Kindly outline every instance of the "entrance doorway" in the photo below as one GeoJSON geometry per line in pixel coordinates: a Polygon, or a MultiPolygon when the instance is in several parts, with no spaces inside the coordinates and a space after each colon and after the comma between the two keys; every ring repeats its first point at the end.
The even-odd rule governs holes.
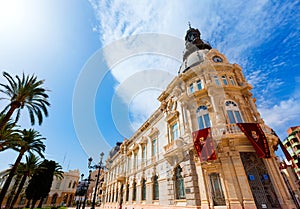
{"type": "Polygon", "coordinates": [[[266,167],[262,159],[257,157],[256,153],[252,152],[242,152],[240,153],[244,168],[248,178],[248,180],[255,202],[257,208],[260,209],[270,208],[275,209],[281,209],[280,205],[269,175],[266,167]]]}

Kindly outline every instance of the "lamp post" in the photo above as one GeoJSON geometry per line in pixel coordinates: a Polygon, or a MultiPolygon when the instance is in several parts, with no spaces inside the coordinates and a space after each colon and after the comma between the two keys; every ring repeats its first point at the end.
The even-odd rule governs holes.
{"type": "Polygon", "coordinates": [[[95,209],[95,205],[96,197],[97,189],[99,181],[100,171],[103,167],[102,166],[102,162],[104,154],[102,151],[100,155],[100,159],[99,163],[92,166],[91,163],[94,160],[90,157],[88,160],[88,168],[91,169],[98,169],[98,172],[96,182],[95,189],[93,197],[92,205],[91,209],[95,209]]]}
{"type": "Polygon", "coordinates": [[[83,180],[85,181],[85,192],[83,204],[82,209],[85,209],[85,207],[87,196],[89,186],[91,179],[91,172],[93,171],[89,170],[89,174],[88,179],[83,180]]]}

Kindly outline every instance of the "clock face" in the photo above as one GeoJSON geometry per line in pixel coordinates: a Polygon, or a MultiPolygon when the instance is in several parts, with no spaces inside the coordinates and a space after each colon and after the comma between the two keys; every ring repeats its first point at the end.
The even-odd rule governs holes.
{"type": "Polygon", "coordinates": [[[223,59],[222,58],[218,56],[214,56],[213,59],[214,62],[223,62],[223,59]]]}

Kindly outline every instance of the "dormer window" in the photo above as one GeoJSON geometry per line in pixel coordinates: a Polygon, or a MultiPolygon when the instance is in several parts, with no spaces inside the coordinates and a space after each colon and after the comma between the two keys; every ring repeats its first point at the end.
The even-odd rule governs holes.
{"type": "Polygon", "coordinates": [[[219,62],[223,62],[223,59],[222,58],[218,56],[215,56],[212,58],[214,62],[219,63],[219,62]]]}
{"type": "Polygon", "coordinates": [[[198,90],[200,90],[204,87],[202,87],[202,83],[201,80],[198,80],[197,82],[197,86],[198,90]]]}
{"type": "Polygon", "coordinates": [[[229,77],[229,78],[231,85],[235,85],[234,79],[231,77],[229,77]]]}
{"type": "Polygon", "coordinates": [[[220,82],[218,76],[214,76],[215,84],[218,86],[220,86],[220,82]]]}
{"type": "Polygon", "coordinates": [[[194,93],[194,84],[192,82],[189,87],[190,93],[194,93]]]}
{"type": "Polygon", "coordinates": [[[222,76],[222,80],[224,85],[228,85],[228,82],[226,76],[222,76]]]}

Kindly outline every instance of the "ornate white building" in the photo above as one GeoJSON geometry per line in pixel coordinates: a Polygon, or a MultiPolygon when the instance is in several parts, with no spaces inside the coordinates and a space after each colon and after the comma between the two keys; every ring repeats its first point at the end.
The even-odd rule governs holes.
{"type": "Polygon", "coordinates": [[[102,208],[119,208],[121,204],[123,209],[170,208],[257,208],[296,208],[283,180],[273,150],[277,147],[278,139],[264,122],[260,116],[250,91],[253,87],[245,80],[240,65],[229,63],[225,56],[202,41],[198,29],[189,28],[186,35],[186,48],[183,58],[183,62],[176,77],[170,83],[158,98],[161,105],[150,117],[130,138],[114,148],[107,160],[107,169],[103,186],[102,203],[102,208]],[[246,127],[244,132],[238,127],[239,123],[248,124],[259,124],[258,129],[252,130],[250,136],[246,127]],[[264,143],[259,147],[259,142],[264,143]]]}

